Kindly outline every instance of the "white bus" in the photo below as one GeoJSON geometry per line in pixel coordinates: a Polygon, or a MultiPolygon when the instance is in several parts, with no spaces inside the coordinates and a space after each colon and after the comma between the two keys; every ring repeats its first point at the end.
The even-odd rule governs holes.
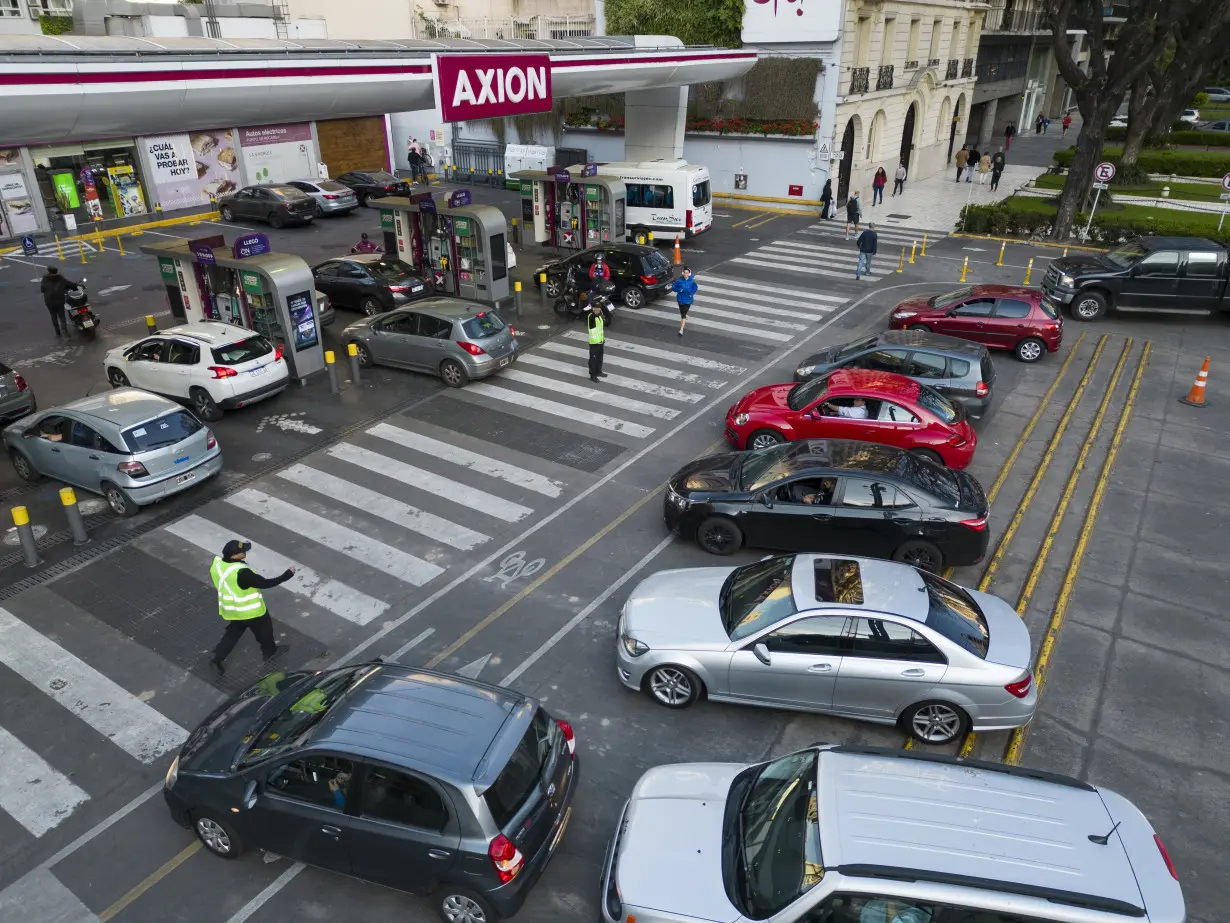
{"type": "Polygon", "coordinates": [[[708,230],[712,224],[711,181],[707,168],[678,160],[657,160],[637,163],[623,162],[597,164],[598,175],[615,177],[623,181],[626,188],[626,211],[625,224],[630,240],[643,244],[648,242],[648,233],[652,231],[659,242],[665,238],[673,240],[677,233],[689,239],[708,230]]]}

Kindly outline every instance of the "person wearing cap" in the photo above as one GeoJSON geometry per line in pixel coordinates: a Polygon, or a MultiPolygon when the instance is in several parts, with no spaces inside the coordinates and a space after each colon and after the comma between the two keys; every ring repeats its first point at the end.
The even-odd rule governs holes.
{"type": "Polygon", "coordinates": [[[589,352],[589,372],[591,381],[598,382],[600,378],[607,377],[602,370],[605,337],[604,332],[605,323],[603,307],[599,300],[595,300],[591,302],[591,312],[587,317],[589,352]]]}
{"type": "Polygon", "coordinates": [[[211,663],[220,674],[225,672],[223,663],[246,629],[250,628],[258,643],[265,662],[287,650],[287,646],[275,644],[273,626],[261,591],[284,583],[294,575],[294,568],[289,568],[276,578],[265,578],[255,573],[245,562],[246,555],[253,545],[249,542],[234,539],[227,542],[220,556],[214,558],[209,572],[218,593],[219,614],[227,623],[224,634],[214,651],[211,663]]]}

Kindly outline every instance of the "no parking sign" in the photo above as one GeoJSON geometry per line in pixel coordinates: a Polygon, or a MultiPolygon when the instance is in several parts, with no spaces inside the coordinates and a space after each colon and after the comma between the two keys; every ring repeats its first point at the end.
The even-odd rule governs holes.
{"type": "Polygon", "coordinates": [[[1104,183],[1108,183],[1112,181],[1116,172],[1114,164],[1109,162],[1101,162],[1095,169],[1095,177],[1098,182],[1104,183]]]}

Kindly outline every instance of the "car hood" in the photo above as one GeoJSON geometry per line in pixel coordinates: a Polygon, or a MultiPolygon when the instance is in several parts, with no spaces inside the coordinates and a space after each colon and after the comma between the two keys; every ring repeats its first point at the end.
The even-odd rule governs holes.
{"type": "Polygon", "coordinates": [[[670,480],[670,487],[677,493],[683,496],[694,494],[727,493],[737,489],[731,474],[737,460],[742,456],[738,453],[724,453],[699,459],[680,469],[670,480]]]}
{"type": "Polygon", "coordinates": [[[1055,259],[1052,264],[1061,273],[1072,275],[1079,275],[1087,273],[1096,273],[1103,274],[1109,271],[1123,271],[1095,254],[1078,254],[1055,259]]]}
{"type": "Polygon", "coordinates": [[[742,398],[736,406],[736,412],[756,412],[779,413],[784,410],[789,410],[787,399],[795,384],[780,384],[766,386],[753,390],[742,398]]]}
{"type": "Polygon", "coordinates": [[[622,615],[624,630],[653,648],[693,648],[699,646],[724,648],[731,642],[722,623],[719,607],[720,590],[734,567],[706,567],[660,571],[641,581],[633,590],[624,606],[622,615]]]}
{"type": "Polygon", "coordinates": [[[928,303],[928,297],[924,296],[919,296],[906,299],[897,303],[892,309],[892,313],[907,311],[918,313],[932,312],[938,309],[928,303]]]}
{"type": "Polygon", "coordinates": [[[742,916],[727,898],[722,877],[721,842],[725,803],[733,778],[746,767],[739,764],[699,763],[663,766],[651,770],[640,779],[631,796],[619,849],[616,879],[624,905],[665,914],[724,923],[732,923],[742,916]]]}
{"type": "Polygon", "coordinates": [[[997,596],[969,589],[969,593],[982,611],[987,623],[990,639],[986,661],[1019,669],[1032,669],[1032,647],[1029,633],[1024,621],[1011,606],[997,596]]]}

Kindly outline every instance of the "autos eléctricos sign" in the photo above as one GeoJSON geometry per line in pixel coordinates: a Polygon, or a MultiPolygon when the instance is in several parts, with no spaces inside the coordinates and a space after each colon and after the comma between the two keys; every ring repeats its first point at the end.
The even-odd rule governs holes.
{"type": "Polygon", "coordinates": [[[522,115],[549,111],[552,107],[550,58],[548,54],[492,54],[470,55],[437,54],[433,56],[437,99],[444,121],[450,122],[497,117],[522,115]]]}

